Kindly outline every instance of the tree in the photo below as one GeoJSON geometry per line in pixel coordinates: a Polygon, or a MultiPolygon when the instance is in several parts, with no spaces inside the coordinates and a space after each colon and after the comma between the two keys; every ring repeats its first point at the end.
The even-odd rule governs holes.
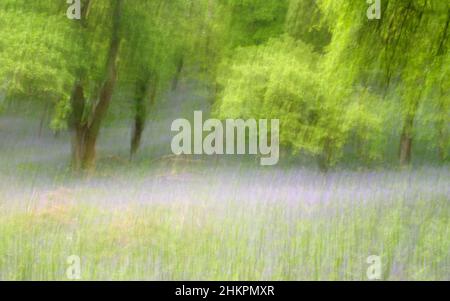
{"type": "Polygon", "coordinates": [[[95,168],[96,144],[101,124],[108,110],[114,91],[117,79],[117,61],[122,40],[121,27],[123,4],[123,0],[96,2],[88,0],[84,3],[81,21],[77,24],[78,38],[82,48],[81,55],[88,56],[79,67],[71,99],[72,114],[70,120],[70,125],[74,136],[72,144],[73,150],[73,164],[75,168],[91,169],[95,168]],[[85,91],[87,87],[91,88],[87,95],[85,91]],[[97,26],[105,23],[110,26],[97,26]],[[108,38],[103,40],[104,35],[108,38]]]}
{"type": "Polygon", "coordinates": [[[76,52],[77,46],[74,40],[70,38],[66,39],[63,37],[71,37],[76,34],[63,13],[66,8],[65,3],[44,1],[6,0],[0,3],[0,88],[4,101],[16,101],[20,99],[33,97],[33,101],[42,103],[45,108],[50,104],[56,107],[52,125],[55,129],[65,126],[61,119],[67,115],[70,108],[68,102],[70,95],[70,86],[74,79],[74,71],[76,67],[76,52]]]}
{"type": "Polygon", "coordinates": [[[125,12],[127,16],[124,28],[124,33],[127,38],[124,44],[123,57],[121,61],[120,70],[123,76],[121,81],[126,85],[134,86],[133,106],[134,110],[134,121],[133,130],[130,148],[130,158],[134,156],[140,146],[142,134],[144,130],[149,108],[156,100],[157,95],[168,81],[173,68],[172,63],[171,32],[168,22],[167,13],[173,6],[164,1],[140,2],[132,6],[128,6],[125,12]]]}
{"type": "MultiPolygon", "coordinates": [[[[34,98],[41,95],[43,99],[52,99],[55,106],[55,111],[52,126],[56,128],[63,128],[67,121],[72,134],[72,164],[75,169],[93,169],[95,165],[96,145],[101,126],[110,106],[117,83],[119,72],[123,72],[125,80],[131,80],[136,87],[136,116],[145,116],[145,108],[140,94],[150,94],[153,100],[162,82],[167,81],[171,62],[170,41],[173,30],[167,30],[166,26],[172,24],[170,28],[176,28],[173,19],[158,18],[155,8],[166,3],[162,1],[140,1],[126,2],[122,0],[82,1],[80,19],[69,20],[64,13],[68,5],[54,2],[36,1],[32,3],[22,0],[5,0],[0,8],[2,27],[8,30],[1,31],[2,45],[0,75],[10,99],[20,94],[34,98]],[[157,29],[153,30],[155,24],[157,29]]],[[[175,6],[179,6],[185,1],[177,1],[165,8],[166,17],[175,6]]],[[[142,118],[136,118],[137,125],[142,118]]],[[[137,127],[137,133],[142,131],[137,127]]]]}
{"type": "MultiPolygon", "coordinates": [[[[363,2],[356,2],[320,0],[319,5],[331,28],[332,40],[327,49],[328,62],[324,65],[328,69],[329,81],[335,83],[333,89],[337,90],[339,86],[351,87],[356,84],[361,84],[367,87],[372,87],[380,93],[381,97],[387,97],[389,90],[397,92],[401,99],[399,105],[402,117],[402,121],[399,148],[399,160],[401,165],[408,165],[411,161],[412,147],[415,133],[415,123],[418,111],[427,95],[423,92],[432,90],[426,88],[438,85],[434,79],[440,78],[442,84],[449,79],[433,75],[443,71],[442,67],[447,58],[449,3],[445,1],[407,0],[395,1],[383,1],[381,20],[369,21],[365,15],[368,6],[363,2]]],[[[431,103],[434,99],[427,99],[431,103]]]]}
{"type": "Polygon", "coordinates": [[[283,36],[279,38],[274,38],[262,45],[242,48],[235,50],[235,54],[225,63],[219,80],[224,87],[215,112],[221,119],[232,118],[280,119],[280,143],[295,153],[303,152],[317,156],[322,169],[326,169],[333,165],[342,155],[342,150],[352,130],[358,134],[369,132],[375,132],[379,126],[379,120],[369,110],[366,103],[360,102],[360,97],[364,92],[367,99],[371,97],[367,91],[342,91],[340,97],[327,92],[327,82],[322,80],[321,65],[321,55],[313,52],[313,47],[288,36],[283,36]]]}
{"type": "Polygon", "coordinates": [[[121,65],[122,78],[125,83],[134,85],[134,123],[130,149],[130,157],[133,158],[139,148],[149,110],[170,86],[174,91],[178,85],[182,70],[186,63],[194,63],[186,61],[199,49],[194,49],[199,38],[198,31],[202,23],[196,15],[201,15],[206,8],[201,5],[207,1],[186,1],[182,0],[172,1],[156,0],[158,1],[142,1],[127,8],[126,14],[130,16],[125,24],[124,32],[127,38],[124,44],[124,53],[121,65]]]}

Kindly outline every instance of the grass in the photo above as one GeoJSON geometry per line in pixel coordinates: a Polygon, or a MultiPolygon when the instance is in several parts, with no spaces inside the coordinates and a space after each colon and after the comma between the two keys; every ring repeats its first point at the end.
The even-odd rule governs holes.
{"type": "Polygon", "coordinates": [[[449,280],[450,247],[449,218],[450,208],[448,200],[426,200],[409,203],[401,199],[390,203],[336,206],[336,204],[303,206],[299,204],[288,206],[274,204],[248,207],[239,203],[215,204],[170,204],[131,206],[113,209],[102,206],[51,203],[39,208],[30,208],[24,212],[10,212],[0,216],[0,280],[66,280],[67,258],[71,255],[81,256],[81,277],[85,280],[367,280],[366,272],[369,265],[366,260],[369,255],[381,256],[383,280],[449,280]]]}

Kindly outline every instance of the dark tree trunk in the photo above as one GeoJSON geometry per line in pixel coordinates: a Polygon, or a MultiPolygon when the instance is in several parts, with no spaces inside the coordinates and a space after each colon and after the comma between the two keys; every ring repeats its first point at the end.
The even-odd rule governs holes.
{"type": "Polygon", "coordinates": [[[81,81],[77,81],[75,85],[73,93],[71,99],[71,105],[72,109],[71,116],[69,122],[69,126],[72,133],[72,165],[73,169],[77,170],[81,168],[81,163],[84,152],[84,135],[85,127],[83,121],[83,116],[85,104],[85,98],[83,88],[81,81]]]}
{"type": "MultiPolygon", "coordinates": [[[[443,88],[442,82],[441,84],[440,93],[439,97],[438,108],[439,112],[444,112],[444,116],[440,117],[437,123],[438,141],[438,155],[440,160],[443,161],[447,160],[448,153],[446,149],[447,142],[449,138],[446,132],[446,124],[448,121],[448,111],[445,107],[444,102],[444,97],[445,92],[443,88]]],[[[450,8],[448,12],[446,24],[443,31],[440,43],[438,48],[437,55],[443,58],[447,53],[448,38],[448,33],[450,26],[450,8]]]]}
{"type": "MultiPolygon", "coordinates": [[[[449,138],[446,130],[446,126],[448,119],[448,114],[444,114],[443,116],[439,116],[438,120],[436,124],[437,135],[438,143],[438,153],[439,159],[444,162],[447,158],[448,154],[446,148],[447,142],[449,138]]],[[[439,112],[446,112],[446,110],[443,101],[443,91],[441,91],[440,99],[439,101],[438,108],[439,112]]]]}
{"type": "Polygon", "coordinates": [[[38,137],[41,137],[44,126],[45,123],[48,115],[49,105],[49,103],[47,102],[44,109],[43,113],[42,113],[39,125],[38,137]]]}
{"type": "Polygon", "coordinates": [[[141,80],[136,83],[135,106],[135,117],[133,131],[130,148],[130,160],[132,160],[137,152],[141,144],[142,136],[145,126],[147,118],[148,110],[148,106],[153,106],[156,100],[158,85],[158,80],[159,80],[157,76],[152,76],[150,80],[141,80]]]}
{"type": "Polygon", "coordinates": [[[404,118],[402,131],[400,139],[399,152],[399,162],[401,166],[406,166],[411,163],[412,155],[412,150],[414,131],[414,124],[415,118],[419,105],[422,94],[423,93],[419,92],[409,105],[408,110],[404,118]]]}
{"type": "Polygon", "coordinates": [[[114,60],[110,60],[111,68],[108,73],[106,82],[101,89],[100,98],[98,103],[95,107],[91,122],[86,130],[84,139],[85,147],[82,161],[83,161],[82,167],[87,170],[91,170],[95,168],[96,150],[96,144],[101,124],[105,116],[110,104],[114,90],[117,78],[116,61],[117,54],[119,45],[117,45],[117,52],[114,51],[110,53],[110,58],[114,60]]]}
{"type": "MultiPolygon", "coordinates": [[[[83,81],[86,76],[85,71],[79,70],[78,78],[74,85],[74,86],[71,98],[71,114],[69,118],[69,128],[71,132],[71,139],[72,153],[71,164],[73,169],[77,171],[82,167],[82,161],[85,150],[85,134],[87,129],[87,125],[83,115],[85,110],[86,102],[83,85],[83,81]]],[[[78,23],[84,30],[87,26],[87,20],[92,2],[91,0],[86,0],[82,8],[81,19],[78,23]]],[[[85,45],[85,40],[82,39],[78,42],[85,45]]]]}
{"type": "Polygon", "coordinates": [[[439,158],[441,161],[445,161],[446,160],[448,155],[445,146],[447,145],[446,138],[447,140],[444,130],[443,122],[439,127],[438,132],[439,137],[437,138],[439,139],[438,146],[438,154],[439,158]]]}
{"type": "MultiPolygon", "coordinates": [[[[132,160],[135,156],[140,146],[142,137],[142,134],[145,128],[145,120],[146,119],[141,116],[135,116],[135,120],[132,137],[130,151],[130,160],[132,160]]],[[[136,114],[139,115],[141,114],[136,114]]]]}
{"type": "Polygon", "coordinates": [[[94,108],[90,121],[86,128],[83,131],[83,137],[82,160],[81,167],[86,170],[92,170],[95,168],[96,152],[96,145],[101,124],[109,107],[117,80],[117,60],[120,48],[121,41],[119,33],[122,6],[123,0],[116,0],[113,15],[113,24],[111,42],[108,54],[106,69],[105,80],[100,90],[100,96],[98,102],[94,108]]]}
{"type": "Polygon", "coordinates": [[[184,65],[184,58],[182,55],[179,60],[177,65],[177,69],[173,80],[172,83],[172,90],[175,91],[178,87],[178,85],[181,75],[184,65]]]}
{"type": "Polygon", "coordinates": [[[403,166],[409,165],[411,161],[412,143],[412,138],[409,134],[405,133],[403,133],[401,137],[400,148],[400,165],[403,166]]]}
{"type": "Polygon", "coordinates": [[[400,140],[399,158],[400,164],[401,166],[405,166],[410,164],[411,162],[412,154],[413,132],[414,116],[407,116],[404,122],[404,123],[400,140]]]}
{"type": "Polygon", "coordinates": [[[130,160],[132,160],[140,146],[141,142],[142,134],[144,130],[147,112],[146,100],[147,84],[145,81],[137,81],[136,83],[135,100],[134,98],[135,110],[135,114],[133,132],[131,141],[130,152],[130,160]]]}
{"type": "Polygon", "coordinates": [[[330,169],[332,161],[333,152],[332,147],[332,140],[328,138],[326,138],[323,149],[322,153],[319,155],[318,160],[318,164],[319,168],[322,172],[326,172],[330,169]]]}

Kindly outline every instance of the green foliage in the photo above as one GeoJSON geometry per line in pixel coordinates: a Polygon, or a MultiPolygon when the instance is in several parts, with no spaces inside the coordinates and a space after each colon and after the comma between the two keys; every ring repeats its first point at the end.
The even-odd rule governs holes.
{"type": "Polygon", "coordinates": [[[0,76],[5,84],[9,99],[16,99],[25,97],[50,101],[55,104],[55,113],[52,125],[57,128],[66,127],[65,121],[71,110],[69,101],[72,93],[73,84],[80,73],[88,74],[85,82],[87,87],[86,92],[91,100],[96,93],[103,76],[109,37],[107,33],[111,25],[109,1],[98,1],[92,2],[88,20],[69,20],[66,16],[67,4],[58,2],[40,1],[33,2],[17,0],[10,0],[1,4],[0,11],[1,16],[0,47],[0,76]]]}
{"type": "MultiPolygon", "coordinates": [[[[293,144],[301,147],[303,136],[316,137],[318,135],[308,135],[309,131],[318,129],[310,127],[317,122],[317,74],[313,65],[317,60],[318,56],[312,53],[311,48],[301,42],[297,42],[290,38],[286,37],[281,39],[272,39],[267,44],[236,49],[233,57],[224,62],[219,82],[223,87],[222,97],[217,105],[217,115],[222,118],[280,118],[282,131],[280,139],[283,144],[293,144]]],[[[317,145],[313,144],[304,146],[313,151],[317,145]]]]}
{"type": "Polygon", "coordinates": [[[245,46],[259,44],[263,43],[272,37],[275,37],[284,32],[285,18],[289,5],[289,1],[285,0],[229,0],[225,2],[231,7],[232,14],[231,17],[230,32],[233,46],[245,46]]]}
{"type": "Polygon", "coordinates": [[[70,37],[75,33],[60,10],[61,6],[55,2],[39,1],[31,3],[27,1],[10,1],[2,1],[0,7],[0,87],[10,100],[25,96],[32,97],[36,100],[55,102],[66,100],[69,93],[70,86],[74,79],[73,74],[75,66],[74,52],[75,44],[70,37]]]}
{"type": "Polygon", "coordinates": [[[330,42],[331,36],[324,18],[323,19],[322,13],[317,5],[315,0],[291,0],[286,18],[286,30],[290,35],[307,43],[314,45],[314,50],[322,52],[325,46],[330,42]]]}
{"type": "MultiPolygon", "coordinates": [[[[183,40],[185,31],[179,28],[187,23],[182,14],[186,12],[186,1],[173,1],[169,2],[160,0],[161,1],[139,1],[127,6],[124,13],[124,23],[123,34],[125,39],[120,62],[122,67],[121,74],[121,80],[128,81],[133,83],[139,80],[147,81],[151,78],[155,79],[158,78],[159,83],[164,87],[172,77],[176,69],[176,64],[177,54],[187,48],[183,40]],[[173,23],[174,16],[178,16],[180,23],[173,23]]],[[[150,84],[157,84],[155,81],[150,84]]]]}
{"type": "Polygon", "coordinates": [[[336,98],[335,94],[327,93],[328,82],[323,80],[319,54],[313,52],[312,47],[285,35],[278,39],[272,39],[264,45],[237,49],[231,59],[224,62],[221,76],[218,80],[224,88],[216,109],[216,114],[221,118],[234,118],[279,119],[281,128],[280,139],[281,144],[292,148],[295,153],[305,151],[315,155],[324,155],[325,164],[333,164],[341,155],[341,151],[352,131],[357,135],[368,137],[367,133],[375,132],[380,123],[376,115],[370,112],[367,105],[371,96],[366,90],[358,92],[347,92],[346,97],[336,98]],[[367,102],[359,101],[364,97],[367,102]]]}

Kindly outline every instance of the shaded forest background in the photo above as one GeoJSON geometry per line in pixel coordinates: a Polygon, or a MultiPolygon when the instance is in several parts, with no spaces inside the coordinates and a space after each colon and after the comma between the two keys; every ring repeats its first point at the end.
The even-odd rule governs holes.
{"type": "Polygon", "coordinates": [[[369,20],[366,15],[369,5],[364,1],[302,0],[117,0],[81,1],[81,20],[69,20],[66,15],[68,4],[64,1],[47,1],[3,0],[0,5],[0,113],[3,117],[16,112],[42,121],[36,135],[48,125],[56,134],[69,131],[72,148],[71,166],[76,170],[93,170],[96,165],[96,148],[104,128],[111,125],[130,124],[130,141],[125,141],[130,159],[137,157],[145,135],[156,144],[166,132],[148,129],[156,119],[190,117],[195,109],[202,109],[219,118],[280,118],[282,161],[303,163],[314,160],[320,168],[326,170],[338,164],[364,166],[407,166],[414,162],[440,165],[450,161],[450,113],[449,42],[450,2],[444,1],[410,0],[382,1],[380,20],[369,20]]]}

